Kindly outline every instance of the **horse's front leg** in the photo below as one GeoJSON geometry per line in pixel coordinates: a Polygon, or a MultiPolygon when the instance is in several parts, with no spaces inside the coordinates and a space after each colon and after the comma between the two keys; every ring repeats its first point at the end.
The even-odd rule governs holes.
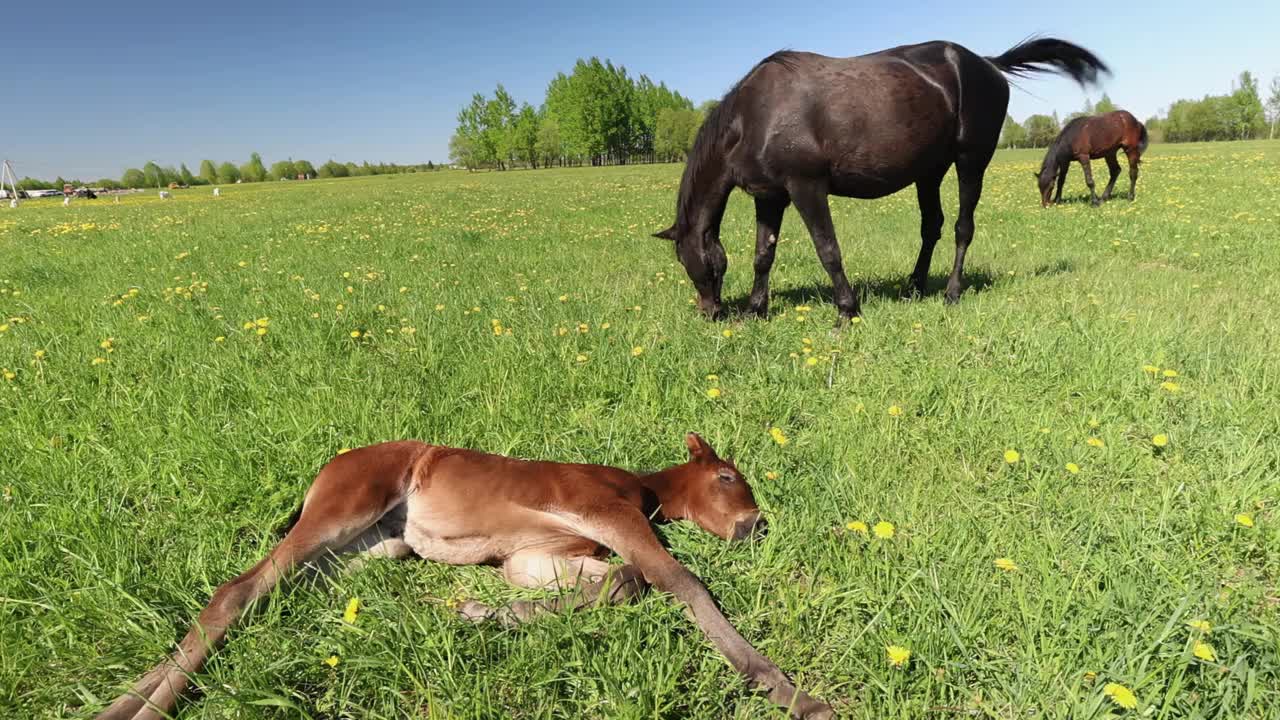
{"type": "Polygon", "coordinates": [[[1082,167],[1088,189],[1089,189],[1091,198],[1091,204],[1096,207],[1101,204],[1100,199],[1096,192],[1095,185],[1092,172],[1090,159],[1088,155],[1081,155],[1076,158],[1082,167]]]}
{"type": "Polygon", "coordinates": [[[911,277],[911,292],[917,296],[923,296],[926,291],[929,272],[934,249],[941,236],[944,218],[940,195],[941,177],[934,180],[918,180],[916,184],[918,204],[921,217],[920,231],[921,235],[921,246],[916,264],[911,277]]]}
{"type": "Polygon", "coordinates": [[[789,183],[788,191],[810,234],[821,262],[832,280],[835,302],[839,311],[838,326],[861,313],[858,295],[851,286],[843,270],[841,254],[830,213],[827,188],[825,182],[797,181],[789,183]]]}
{"type": "Polygon", "coordinates": [[[1067,177],[1070,165],[1070,162],[1063,162],[1057,178],[1056,193],[1053,202],[1056,204],[1061,202],[1062,194],[1067,177]]]}
{"type": "Polygon", "coordinates": [[[755,278],[750,296],[748,311],[762,318],[767,316],[769,297],[769,277],[774,260],[784,212],[790,201],[785,198],[755,198],[757,228],[756,251],[754,262],[755,278]]]}

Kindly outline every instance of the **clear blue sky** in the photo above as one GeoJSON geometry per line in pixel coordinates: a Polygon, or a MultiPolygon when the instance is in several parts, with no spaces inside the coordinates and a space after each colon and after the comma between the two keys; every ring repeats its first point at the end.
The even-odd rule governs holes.
{"type": "MultiPolygon", "coordinates": [[[[255,149],[269,162],[290,156],[320,163],[328,159],[409,162],[444,161],[457,110],[475,91],[489,91],[500,81],[521,101],[540,102],[548,80],[580,57],[597,55],[664,82],[696,101],[718,97],[762,56],[782,47],[849,56],[910,42],[949,38],[985,55],[998,54],[1031,33],[1053,34],[1092,48],[1116,70],[1104,88],[1117,103],[1144,118],[1176,99],[1225,92],[1241,69],[1252,69],[1265,87],[1280,70],[1280,2],[1166,0],[1156,3],[1062,0],[1047,2],[793,2],[739,0],[721,5],[678,2],[549,4],[541,8],[487,2],[411,3],[317,0],[303,4],[201,0],[193,2],[47,2],[11,0],[0,14],[0,154],[13,160],[20,175],[97,179],[152,160],[197,169],[201,158],[242,162],[255,149]]],[[[1086,94],[1064,79],[1028,79],[1013,94],[1010,111],[1019,120],[1035,112],[1069,112],[1081,107],[1086,94]]]]}

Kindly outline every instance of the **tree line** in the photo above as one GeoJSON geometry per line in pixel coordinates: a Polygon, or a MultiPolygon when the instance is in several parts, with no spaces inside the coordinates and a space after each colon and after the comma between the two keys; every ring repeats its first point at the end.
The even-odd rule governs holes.
{"type": "MultiPolygon", "coordinates": [[[[1152,142],[1189,142],[1275,138],[1280,125],[1280,76],[1273,78],[1266,103],[1262,100],[1257,79],[1247,70],[1237,77],[1230,93],[1222,95],[1207,95],[1200,100],[1182,99],[1171,104],[1165,114],[1152,116],[1145,121],[1152,142]]],[[[1000,142],[1001,148],[1046,148],[1057,136],[1064,124],[1054,115],[1034,114],[1020,124],[1009,115],[1005,119],[1000,142]]],[[[1118,109],[1105,93],[1096,105],[1086,100],[1083,110],[1068,116],[1066,122],[1080,115],[1102,114],[1118,109]]]]}
{"type": "Polygon", "coordinates": [[[578,60],[570,73],[559,72],[550,82],[538,108],[527,102],[518,104],[500,83],[490,97],[478,92],[458,113],[458,126],[449,143],[450,160],[469,169],[490,168],[501,170],[516,166],[597,165],[680,160],[691,146],[709,105],[696,109],[692,100],[644,75],[632,79],[626,68],[595,57],[578,60]]]}
{"type": "Polygon", "coordinates": [[[289,159],[276,162],[267,167],[260,154],[254,151],[246,163],[238,166],[230,162],[217,163],[207,159],[201,162],[198,173],[193,173],[184,162],[178,168],[148,162],[141,168],[128,168],[119,180],[105,178],[89,183],[57,177],[53,182],[26,177],[16,183],[20,190],[62,189],[67,184],[77,187],[88,185],[96,188],[117,189],[163,188],[175,184],[186,186],[212,185],[275,180],[292,180],[301,176],[307,178],[329,178],[427,172],[439,169],[433,162],[407,165],[392,163],[341,163],[330,160],[316,168],[310,161],[289,159]]]}

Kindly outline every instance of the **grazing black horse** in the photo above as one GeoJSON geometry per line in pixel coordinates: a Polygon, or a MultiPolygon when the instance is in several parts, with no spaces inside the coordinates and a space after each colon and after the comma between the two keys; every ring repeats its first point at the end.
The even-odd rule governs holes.
{"type": "Polygon", "coordinates": [[[841,321],[859,314],[859,301],[845,275],[828,205],[828,195],[877,199],[916,183],[921,216],[922,247],[912,276],[915,293],[924,292],[933,249],[940,236],[944,219],[939,192],[946,171],[956,164],[960,199],[954,266],[947,285],[946,300],[954,303],[960,295],[964,256],[974,233],[974,210],[980,198],[984,173],[997,145],[1009,98],[1008,76],[1050,71],[1065,74],[1084,85],[1108,67],[1091,52],[1059,39],[1027,40],[995,58],[984,58],[954,43],[939,41],[900,47],[858,57],[834,58],[811,53],[782,51],[765,58],[740,80],[707,116],[690,153],[679,191],[675,225],[655,235],[674,241],[676,251],[699,295],[699,308],[712,319],[721,316],[721,289],[727,261],[718,233],[728,197],[735,186],[755,197],[757,232],[754,285],[750,297],[749,311],[762,316],[767,313],[768,281],[784,211],[793,202],[806,225],[832,282],[841,321]]]}

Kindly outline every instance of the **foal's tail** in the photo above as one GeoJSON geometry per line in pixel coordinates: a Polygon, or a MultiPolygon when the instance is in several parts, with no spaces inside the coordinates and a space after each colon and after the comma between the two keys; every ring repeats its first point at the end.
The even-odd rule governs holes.
{"type": "Polygon", "coordinates": [[[1137,149],[1139,154],[1140,155],[1144,154],[1149,144],[1149,135],[1147,127],[1143,123],[1139,122],[1139,141],[1137,149]]]}
{"type": "Polygon", "coordinates": [[[1100,73],[1110,73],[1109,69],[1105,63],[1090,51],[1074,44],[1055,38],[1032,38],[1014,46],[998,57],[987,57],[989,61],[1006,74],[1022,77],[1035,73],[1055,73],[1069,76],[1082,86],[1096,83],[1100,73]]]}

